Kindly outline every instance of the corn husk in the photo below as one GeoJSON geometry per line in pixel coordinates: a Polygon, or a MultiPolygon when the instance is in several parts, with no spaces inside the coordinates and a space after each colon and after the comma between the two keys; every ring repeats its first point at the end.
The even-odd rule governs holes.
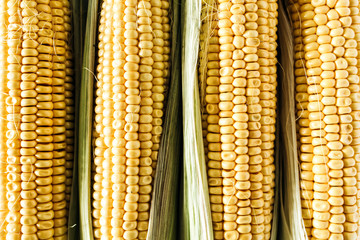
{"type": "MultiPolygon", "coordinates": [[[[72,23],[73,29],[72,33],[73,53],[74,72],[75,100],[75,127],[74,131],[77,132],[78,128],[79,105],[79,101],[80,91],[77,90],[80,89],[81,66],[82,58],[82,48],[84,40],[85,28],[84,28],[86,17],[87,1],[83,0],[71,0],[72,12],[72,23]]],[[[79,239],[79,202],[78,179],[78,163],[77,159],[78,139],[79,134],[74,134],[74,152],[73,173],[71,195],[69,210],[68,229],[68,239],[71,240],[79,239]]]]}
{"type": "Polygon", "coordinates": [[[91,196],[91,172],[92,152],[91,150],[93,121],[92,123],[93,105],[93,92],[95,64],[97,32],[98,10],[99,0],[89,0],[88,7],[86,26],[81,75],[79,110],[78,135],[81,136],[78,140],[78,159],[79,193],[80,215],[80,239],[87,240],[93,240],[91,205],[92,194],[91,196]]]}
{"type": "Polygon", "coordinates": [[[294,46],[292,36],[292,30],[288,13],[284,4],[279,4],[279,32],[281,57],[280,61],[283,71],[279,71],[281,78],[280,88],[281,90],[280,118],[281,124],[281,139],[283,146],[282,165],[281,163],[282,180],[279,187],[281,191],[280,195],[281,203],[281,230],[279,239],[294,240],[303,240],[307,239],[304,224],[302,218],[301,205],[300,201],[299,164],[297,152],[296,122],[295,111],[295,93],[294,64],[294,46]]]}
{"type": "Polygon", "coordinates": [[[180,15],[180,5],[179,0],[172,0],[170,12],[172,16],[172,26],[171,67],[170,88],[168,96],[163,129],[157,163],[156,174],[154,180],[154,185],[153,189],[148,232],[147,239],[149,240],[166,239],[170,240],[175,239],[178,234],[177,229],[179,218],[178,214],[179,202],[179,190],[180,186],[179,181],[182,141],[181,102],[181,60],[180,56],[181,48],[181,32],[179,27],[180,15]]]}
{"type": "Polygon", "coordinates": [[[197,68],[198,64],[199,39],[201,19],[200,20],[201,6],[201,0],[186,0],[183,4],[182,16],[183,36],[182,67],[183,105],[184,146],[183,171],[183,206],[182,239],[201,240],[213,240],[213,233],[209,197],[203,140],[200,107],[200,103],[197,68]]]}

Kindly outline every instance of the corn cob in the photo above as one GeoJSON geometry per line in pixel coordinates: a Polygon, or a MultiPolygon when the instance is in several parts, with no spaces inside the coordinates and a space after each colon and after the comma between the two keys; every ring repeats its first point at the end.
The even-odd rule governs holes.
{"type": "Polygon", "coordinates": [[[1,234],[1,238],[8,239],[66,239],[67,227],[67,214],[65,194],[66,189],[65,184],[67,176],[65,169],[66,137],[65,110],[66,106],[64,90],[66,72],[70,71],[66,65],[65,49],[69,43],[69,30],[64,25],[64,10],[69,15],[69,4],[66,0],[62,1],[51,1],[47,0],[29,1],[10,0],[1,2],[1,49],[4,57],[2,61],[4,68],[1,82],[2,116],[1,121],[4,141],[1,146],[4,158],[1,162],[1,182],[6,184],[6,199],[1,199],[0,220],[2,220],[1,231],[6,231],[1,234]]]}
{"type": "Polygon", "coordinates": [[[155,163],[157,156],[155,156],[150,160],[154,160],[151,168],[148,164],[153,153],[152,149],[158,149],[155,140],[156,133],[155,116],[157,109],[162,109],[162,106],[157,106],[155,94],[161,94],[163,91],[163,82],[161,78],[162,62],[160,56],[162,40],[158,41],[156,34],[152,35],[151,31],[156,30],[162,26],[158,20],[160,20],[159,7],[148,1],[140,0],[138,6],[139,40],[139,51],[140,61],[139,68],[140,75],[139,79],[141,92],[139,129],[140,151],[140,168],[139,189],[138,220],[137,228],[139,239],[146,239],[148,225],[150,205],[152,175],[154,175],[155,163]],[[151,81],[151,75],[153,76],[153,80],[151,81]],[[156,80],[160,80],[159,84],[156,80]]]}
{"type": "Polygon", "coordinates": [[[357,174],[356,163],[357,145],[352,136],[357,136],[356,129],[358,124],[356,97],[359,91],[358,60],[358,46],[356,38],[357,27],[352,24],[357,23],[358,9],[358,1],[309,1],[294,1],[292,5],[292,18],[295,28],[294,34],[295,40],[295,76],[297,85],[296,90],[297,107],[299,122],[298,134],[300,147],[302,204],[304,221],[308,236],[312,239],[357,239],[358,216],[356,178],[357,174]]]}
{"type": "Polygon", "coordinates": [[[211,20],[205,20],[202,26],[209,24],[208,29],[202,29],[203,39],[213,29],[208,45],[200,49],[208,48],[207,52],[200,52],[200,79],[204,78],[203,72],[207,72],[205,97],[207,118],[207,134],[209,190],[215,239],[270,239],[274,180],[274,161],[273,156],[276,109],[276,46],[277,2],[255,1],[251,0],[239,1],[220,0],[217,4],[205,1],[204,8],[213,7],[218,13],[218,26],[212,26],[211,20]],[[204,71],[205,64],[201,61],[207,61],[206,71],[204,71]],[[206,58],[201,56],[207,54],[206,58]]]}
{"type": "Polygon", "coordinates": [[[102,3],[99,31],[99,57],[97,69],[98,77],[96,96],[95,119],[96,130],[93,189],[93,219],[94,235],[96,239],[110,239],[114,238],[133,239],[146,239],[148,227],[151,194],[152,188],[152,178],[155,171],[157,156],[162,128],[162,122],[164,99],[164,85],[168,76],[169,42],[170,30],[168,16],[168,9],[169,3],[165,1],[142,0],[138,1],[106,0],[102,3]]]}

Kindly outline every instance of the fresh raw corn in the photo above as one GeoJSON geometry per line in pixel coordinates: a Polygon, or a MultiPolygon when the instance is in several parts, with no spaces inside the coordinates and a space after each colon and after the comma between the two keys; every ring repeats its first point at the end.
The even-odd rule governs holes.
{"type": "Polygon", "coordinates": [[[68,204],[71,186],[72,166],[73,107],[72,90],[72,74],[70,34],[70,5],[68,0],[55,1],[51,0],[1,0],[0,5],[0,50],[1,54],[0,87],[1,114],[0,127],[1,134],[0,187],[0,239],[67,239],[67,228],[68,204]]]}
{"type": "Polygon", "coordinates": [[[104,0],[101,7],[99,30],[96,101],[95,114],[95,140],[93,173],[93,218],[94,238],[99,239],[146,239],[149,221],[152,181],[155,171],[157,157],[162,129],[162,119],[164,108],[164,98],[169,71],[170,38],[169,7],[169,1],[149,0],[104,0]]]}
{"type": "Polygon", "coordinates": [[[359,1],[355,0],[340,0],[336,1],[314,0],[292,1],[290,8],[294,30],[295,52],[296,106],[298,122],[298,147],[301,171],[301,198],[303,220],[309,239],[339,239],[350,240],[359,238],[359,176],[358,172],[360,157],[359,139],[360,117],[358,104],[360,87],[359,85],[360,29],[359,1]]]}
{"type": "Polygon", "coordinates": [[[208,179],[214,234],[214,239],[270,239],[275,180],[274,151],[276,109],[276,91],[277,83],[276,79],[277,1],[240,0],[203,1],[202,22],[200,37],[199,69],[200,89],[203,106],[203,121],[204,131],[206,135],[205,148],[207,155],[208,179]]]}

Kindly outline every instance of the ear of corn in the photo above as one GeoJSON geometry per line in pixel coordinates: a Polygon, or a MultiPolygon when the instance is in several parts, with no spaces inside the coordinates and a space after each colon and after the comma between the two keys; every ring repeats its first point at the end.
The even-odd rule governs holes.
{"type": "Polygon", "coordinates": [[[277,1],[226,1],[204,2],[201,44],[199,77],[205,87],[205,117],[207,123],[204,124],[207,143],[208,170],[210,198],[215,239],[270,239],[271,224],[274,193],[274,152],[276,105],[276,55],[277,1]]]}
{"type": "Polygon", "coordinates": [[[359,89],[358,56],[358,39],[359,5],[358,1],[294,1],[291,6],[295,45],[295,67],[296,93],[298,124],[298,135],[301,170],[301,199],[303,217],[308,237],[312,239],[357,239],[359,217],[357,190],[358,134],[357,130],[359,119],[357,105],[359,89]]]}
{"type": "Polygon", "coordinates": [[[154,174],[162,129],[162,120],[164,104],[164,85],[168,76],[170,46],[169,37],[170,26],[168,16],[169,3],[165,1],[135,1],[107,0],[102,3],[102,7],[99,30],[99,62],[97,67],[98,77],[96,96],[95,119],[96,129],[94,169],[93,202],[93,225],[95,238],[105,238],[146,239],[148,227],[151,193],[152,189],[152,178],[154,174]]]}
{"type": "Polygon", "coordinates": [[[71,170],[72,166],[66,163],[72,161],[72,141],[66,137],[71,136],[72,112],[66,110],[71,108],[72,88],[67,88],[65,83],[72,85],[71,72],[71,55],[69,54],[70,16],[68,1],[43,1],[1,1],[1,51],[2,57],[1,97],[2,101],[1,110],[2,135],[1,148],[2,153],[1,172],[2,193],[0,202],[1,238],[6,239],[65,239],[67,231],[67,206],[66,193],[70,194],[66,189],[66,185],[71,186],[71,170]]]}

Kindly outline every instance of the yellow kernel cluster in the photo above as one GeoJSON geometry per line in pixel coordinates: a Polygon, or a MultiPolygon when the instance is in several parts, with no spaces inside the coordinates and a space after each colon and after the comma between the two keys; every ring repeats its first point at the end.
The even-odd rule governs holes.
{"type": "Polygon", "coordinates": [[[146,239],[149,219],[152,184],[162,130],[162,120],[164,104],[164,94],[165,86],[168,76],[170,45],[170,29],[168,13],[169,1],[141,0],[105,0],[102,4],[99,31],[98,73],[95,106],[95,142],[93,172],[93,219],[94,235],[96,239],[146,239]]]}
{"type": "Polygon", "coordinates": [[[205,16],[202,25],[200,39],[200,65],[199,74],[200,81],[206,80],[204,95],[206,106],[204,111],[207,118],[203,126],[207,128],[204,132],[206,136],[205,146],[207,153],[208,178],[214,234],[214,239],[270,239],[271,224],[274,195],[274,152],[276,105],[276,57],[277,1],[231,0],[220,0],[215,3],[210,1],[203,4],[203,15],[210,13],[209,21],[205,16]],[[212,14],[217,15],[213,20],[212,14]]]}
{"type": "MultiPolygon", "coordinates": [[[[50,0],[3,0],[1,4],[0,24],[1,35],[0,42],[2,58],[1,95],[1,131],[2,135],[1,148],[1,163],[0,182],[4,185],[0,188],[1,196],[0,203],[1,239],[67,239],[67,215],[66,186],[67,178],[71,176],[71,166],[66,172],[66,153],[71,144],[67,139],[66,119],[74,119],[66,115],[74,113],[66,111],[67,105],[65,94],[65,81],[67,74],[71,75],[71,57],[66,58],[66,49],[70,50],[70,18],[69,2],[65,0],[60,1],[50,0]]],[[[71,85],[72,78],[66,79],[71,85]]],[[[68,98],[72,98],[71,88],[68,98]]]]}
{"type": "Polygon", "coordinates": [[[295,50],[295,72],[298,127],[299,156],[301,169],[301,195],[302,213],[308,237],[312,239],[342,239],[349,240],[358,238],[359,211],[358,206],[358,172],[359,152],[358,141],[359,115],[358,110],[359,78],[358,47],[359,35],[359,2],[355,0],[326,1],[322,0],[302,0],[293,2],[290,8],[294,28],[295,50]]]}

